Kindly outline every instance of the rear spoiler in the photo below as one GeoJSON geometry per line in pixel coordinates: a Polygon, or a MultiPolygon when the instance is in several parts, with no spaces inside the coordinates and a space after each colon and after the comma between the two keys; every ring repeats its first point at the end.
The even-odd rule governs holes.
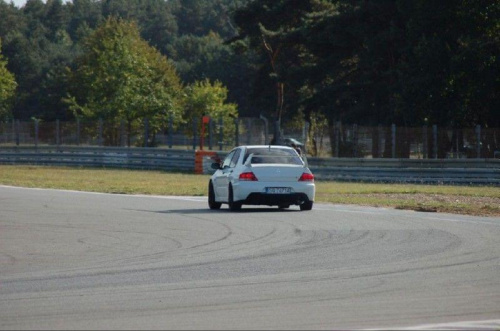
{"type": "Polygon", "coordinates": [[[304,156],[300,156],[304,163],[304,168],[308,168],[309,167],[308,164],[308,160],[306,155],[302,155],[304,156]]]}
{"type": "Polygon", "coordinates": [[[247,159],[244,164],[244,165],[248,167],[252,167],[251,162],[252,158],[254,154],[252,152],[247,158],[247,159]]]}

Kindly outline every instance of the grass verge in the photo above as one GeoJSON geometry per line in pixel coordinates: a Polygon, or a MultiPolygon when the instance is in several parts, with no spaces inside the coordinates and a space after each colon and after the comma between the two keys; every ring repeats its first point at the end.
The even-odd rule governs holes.
{"type": "MultiPolygon", "coordinates": [[[[98,169],[63,167],[21,166],[0,165],[0,184],[14,186],[61,189],[111,193],[161,195],[176,195],[203,196],[207,194],[208,175],[181,174],[158,171],[148,171],[113,169],[98,169]]],[[[395,208],[431,212],[443,212],[487,216],[500,216],[500,187],[470,186],[422,185],[412,184],[373,184],[317,181],[316,201],[338,204],[349,204],[395,208]]]]}

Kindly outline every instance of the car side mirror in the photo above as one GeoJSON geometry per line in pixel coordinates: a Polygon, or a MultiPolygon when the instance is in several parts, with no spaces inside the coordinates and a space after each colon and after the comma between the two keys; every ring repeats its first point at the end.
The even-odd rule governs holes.
{"type": "Polygon", "coordinates": [[[214,163],[212,163],[211,166],[212,169],[217,170],[221,169],[221,167],[220,163],[216,162],[214,163]]]}

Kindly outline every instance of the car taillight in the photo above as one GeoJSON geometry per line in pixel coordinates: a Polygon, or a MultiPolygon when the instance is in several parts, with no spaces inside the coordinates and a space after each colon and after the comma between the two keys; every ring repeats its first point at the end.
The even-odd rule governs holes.
{"type": "Polygon", "coordinates": [[[314,175],[309,173],[303,173],[299,179],[299,181],[314,181],[314,175]]]}
{"type": "Polygon", "coordinates": [[[253,172],[245,172],[240,174],[239,179],[241,181],[258,181],[257,177],[255,176],[253,172]]]}

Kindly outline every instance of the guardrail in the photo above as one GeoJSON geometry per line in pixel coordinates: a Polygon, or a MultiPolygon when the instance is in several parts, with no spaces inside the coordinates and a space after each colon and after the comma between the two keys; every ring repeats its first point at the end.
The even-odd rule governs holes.
{"type": "Polygon", "coordinates": [[[315,158],[309,157],[308,161],[311,166],[322,167],[366,167],[389,168],[437,168],[441,169],[448,168],[485,168],[500,169],[500,159],[407,159],[377,158],[373,159],[353,158],[315,158]]]}
{"type": "Polygon", "coordinates": [[[348,181],[376,182],[399,183],[441,184],[499,185],[500,185],[500,171],[491,169],[469,169],[447,168],[434,169],[408,168],[387,168],[363,167],[354,167],[350,168],[344,167],[337,167],[321,168],[311,166],[311,169],[317,178],[325,180],[348,181]]]}
{"type": "Polygon", "coordinates": [[[309,158],[309,166],[317,178],[326,180],[349,181],[414,183],[431,184],[441,183],[446,184],[500,185],[500,160],[484,159],[383,159],[325,159],[309,158]]]}
{"type": "MultiPolygon", "coordinates": [[[[308,158],[309,166],[318,180],[382,182],[449,184],[500,185],[500,160],[492,159],[368,159],[346,158],[308,158]]],[[[184,150],[153,148],[55,147],[4,147],[0,148],[0,164],[21,164],[98,167],[137,169],[145,169],[204,173],[208,174],[214,171],[209,167],[215,158],[225,158],[226,152],[196,153],[192,150],[184,150]]]]}
{"type": "Polygon", "coordinates": [[[194,152],[186,150],[160,149],[154,148],[118,148],[114,147],[110,148],[94,147],[44,147],[35,148],[23,147],[4,147],[0,148],[0,164],[23,164],[67,166],[106,167],[115,168],[164,170],[173,171],[194,172],[194,152]]]}
{"type": "MultiPolygon", "coordinates": [[[[500,160],[492,159],[374,159],[352,158],[315,158],[311,157],[307,159],[309,167],[318,180],[327,180],[361,182],[413,183],[430,184],[491,185],[500,185],[500,160]]],[[[214,157],[204,157],[204,173],[214,173],[209,167],[214,157]]],[[[217,152],[218,158],[224,159],[226,152],[217,152]]]]}

